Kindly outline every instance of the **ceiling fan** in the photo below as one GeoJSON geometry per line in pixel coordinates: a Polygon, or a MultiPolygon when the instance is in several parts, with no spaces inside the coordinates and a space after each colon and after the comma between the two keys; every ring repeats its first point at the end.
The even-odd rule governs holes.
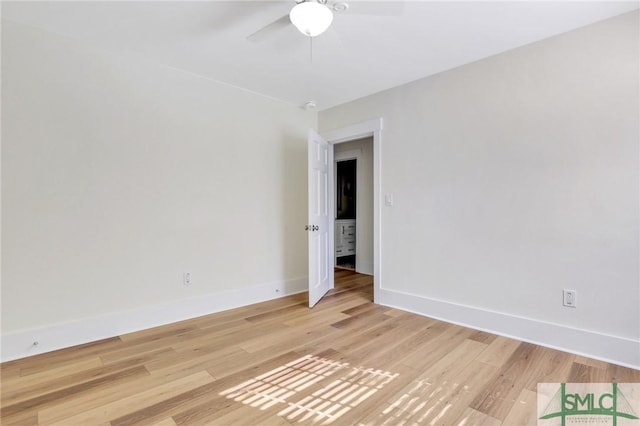
{"type": "Polygon", "coordinates": [[[403,0],[394,0],[382,2],[372,1],[353,0],[349,3],[343,1],[331,2],[327,0],[294,0],[295,3],[289,13],[258,30],[246,38],[251,41],[260,41],[279,29],[292,24],[304,35],[310,37],[315,37],[325,32],[332,25],[334,12],[340,13],[349,10],[349,14],[370,15],[398,15],[402,12],[403,0]]]}

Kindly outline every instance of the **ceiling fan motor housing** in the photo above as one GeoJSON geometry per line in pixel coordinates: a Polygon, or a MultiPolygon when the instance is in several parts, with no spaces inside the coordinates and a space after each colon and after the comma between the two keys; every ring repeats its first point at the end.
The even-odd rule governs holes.
{"type": "Polygon", "coordinates": [[[333,21],[333,14],[329,8],[325,5],[326,0],[318,0],[316,1],[303,1],[296,4],[292,9],[289,16],[292,23],[302,33],[310,37],[319,35],[326,31],[333,21]]]}

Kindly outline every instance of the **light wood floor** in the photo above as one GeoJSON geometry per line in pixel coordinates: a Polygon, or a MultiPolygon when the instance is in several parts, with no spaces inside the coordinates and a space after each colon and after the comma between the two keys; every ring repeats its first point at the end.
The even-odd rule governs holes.
{"type": "Polygon", "coordinates": [[[371,278],[343,270],[337,273],[337,287],[312,310],[308,310],[306,294],[292,296],[0,365],[2,378],[1,425],[133,425],[234,424],[245,425],[332,424],[341,425],[417,424],[440,425],[535,425],[537,382],[640,382],[640,371],[633,370],[433,320],[406,312],[372,304],[371,278]]]}

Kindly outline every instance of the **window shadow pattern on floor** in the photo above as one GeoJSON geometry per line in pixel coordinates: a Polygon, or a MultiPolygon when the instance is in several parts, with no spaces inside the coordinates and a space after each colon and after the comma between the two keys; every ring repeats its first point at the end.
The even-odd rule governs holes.
{"type": "Polygon", "coordinates": [[[279,410],[277,415],[294,422],[307,421],[322,424],[330,424],[377,392],[397,377],[399,374],[370,368],[354,367],[348,363],[331,360],[311,355],[302,357],[222,392],[219,394],[236,401],[264,411],[278,405],[279,410]]]}

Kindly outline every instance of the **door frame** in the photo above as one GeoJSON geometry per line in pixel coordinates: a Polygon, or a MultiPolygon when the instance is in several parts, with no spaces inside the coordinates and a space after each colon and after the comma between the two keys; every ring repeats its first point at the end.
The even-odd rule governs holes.
{"type": "MultiPolygon", "coordinates": [[[[374,281],[373,289],[374,303],[379,303],[380,289],[382,288],[381,261],[382,252],[381,245],[381,235],[382,231],[381,224],[381,148],[383,124],[383,118],[381,117],[323,133],[322,137],[332,146],[331,152],[333,155],[333,145],[369,137],[373,137],[373,233],[373,243],[374,255],[373,259],[374,281]]],[[[329,247],[331,247],[331,272],[335,267],[335,214],[333,214],[330,221],[329,234],[329,247]]],[[[335,184],[333,180],[333,173],[329,173],[329,193],[330,211],[335,212],[335,184]]],[[[334,274],[330,273],[330,288],[334,288],[334,274]]]]}

